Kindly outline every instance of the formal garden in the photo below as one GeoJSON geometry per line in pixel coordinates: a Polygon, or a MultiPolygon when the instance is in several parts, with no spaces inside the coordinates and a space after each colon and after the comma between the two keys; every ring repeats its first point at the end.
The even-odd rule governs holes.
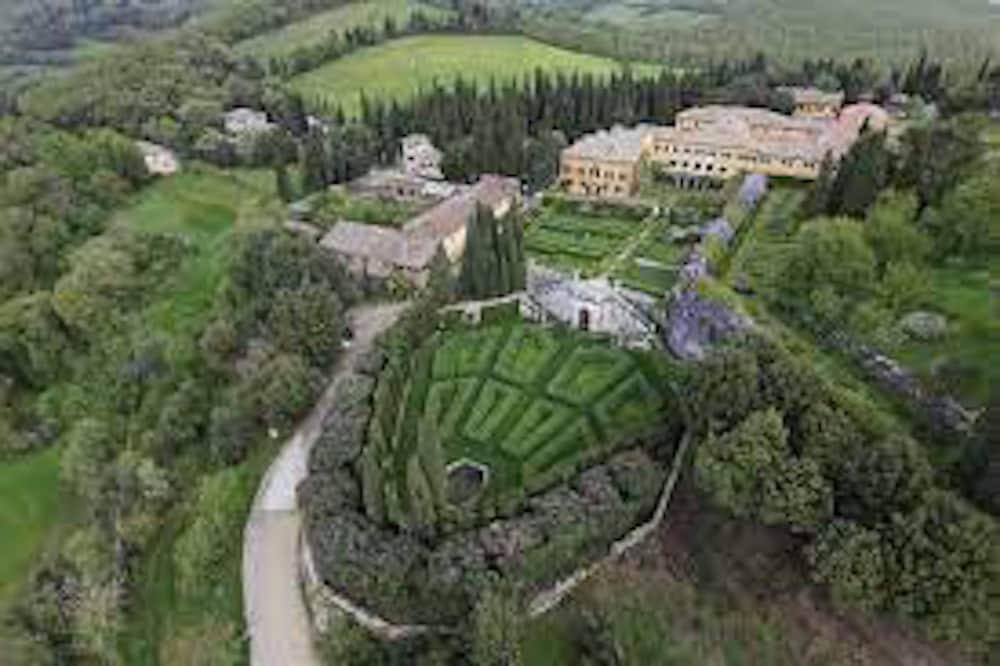
{"type": "Polygon", "coordinates": [[[679,367],[661,355],[615,348],[602,338],[558,328],[545,328],[510,319],[473,326],[452,318],[409,314],[383,342],[381,351],[341,387],[344,395],[313,454],[310,477],[300,491],[306,511],[308,536],[319,575],[331,588],[396,622],[456,623],[471,610],[479,593],[500,576],[524,595],[536,593],[580,565],[606,552],[609,545],[651,514],[682,427],[673,387],[681,377],[679,367]]]}
{"type": "Polygon", "coordinates": [[[545,203],[526,227],[526,247],[530,256],[539,263],[568,273],[578,273],[584,278],[606,275],[628,288],[660,297],[675,284],[680,266],[698,238],[700,225],[720,214],[722,200],[717,192],[688,192],[662,184],[658,189],[659,195],[647,197],[649,203],[635,205],[572,201],[554,197],[545,203]]]}

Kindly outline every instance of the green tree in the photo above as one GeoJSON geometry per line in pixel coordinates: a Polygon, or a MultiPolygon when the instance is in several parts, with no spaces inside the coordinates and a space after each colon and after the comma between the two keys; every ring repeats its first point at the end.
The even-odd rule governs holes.
{"type": "Polygon", "coordinates": [[[926,210],[920,222],[934,239],[934,254],[939,257],[955,255],[970,257],[991,257],[1000,251],[1000,192],[996,186],[997,178],[1000,178],[1000,167],[994,165],[983,172],[962,182],[953,190],[945,196],[939,208],[926,210]]]}
{"type": "Polygon", "coordinates": [[[754,412],[731,430],[720,436],[710,435],[708,439],[698,446],[695,458],[695,470],[698,483],[712,498],[714,502],[740,517],[754,516],[759,508],[765,484],[790,454],[787,442],[787,432],[777,411],[770,409],[754,412]]]}
{"type": "Polygon", "coordinates": [[[840,214],[862,219],[866,212],[875,201],[879,193],[887,183],[889,163],[889,155],[885,146],[886,137],[884,132],[863,131],[861,136],[842,159],[833,183],[828,209],[831,214],[840,214]]]}
{"type": "Polygon", "coordinates": [[[779,460],[774,468],[765,471],[759,502],[756,512],[762,523],[774,525],[786,525],[794,532],[813,533],[826,523],[833,513],[833,492],[829,483],[824,477],[819,463],[809,458],[786,457],[779,460]]]}
{"type": "Polygon", "coordinates": [[[827,586],[834,602],[839,605],[860,608],[869,612],[877,611],[883,608],[887,599],[888,576],[886,558],[887,545],[880,533],[849,521],[839,519],[828,523],[806,549],[806,556],[812,568],[811,575],[814,581],[827,586]]]}
{"type": "Polygon", "coordinates": [[[471,656],[472,663],[476,666],[519,666],[524,663],[521,648],[523,625],[519,601],[511,591],[497,586],[490,586],[481,594],[472,615],[471,656]]]}
{"type": "Polygon", "coordinates": [[[909,511],[920,503],[925,493],[930,490],[932,481],[932,470],[929,462],[919,443],[906,436],[896,435],[856,447],[846,455],[835,479],[836,498],[838,514],[850,517],[865,524],[873,524],[889,519],[893,514],[909,511]]]}
{"type": "Polygon", "coordinates": [[[85,418],[75,424],[67,435],[66,444],[61,461],[61,476],[83,497],[90,501],[95,501],[98,497],[105,480],[105,474],[117,448],[113,434],[103,421],[93,418],[85,418]]]}
{"type": "Polygon", "coordinates": [[[874,254],[865,239],[863,226],[858,222],[845,218],[821,218],[803,225],[798,233],[784,270],[781,288],[785,295],[793,301],[811,298],[813,293],[826,289],[838,298],[847,301],[863,298],[872,291],[876,275],[876,263],[874,254]]]}
{"type": "Polygon", "coordinates": [[[272,307],[265,325],[271,341],[281,350],[302,355],[314,368],[325,369],[333,362],[340,349],[340,345],[345,324],[342,306],[338,297],[327,285],[313,284],[291,289],[280,289],[275,294],[272,307]]]}
{"type": "Polygon", "coordinates": [[[760,406],[760,369],[753,351],[745,347],[723,348],[708,357],[698,372],[694,374],[687,390],[688,402],[693,412],[699,416],[701,428],[724,432],[738,423],[760,406]]]}
{"type": "Polygon", "coordinates": [[[890,535],[894,555],[889,568],[892,573],[892,604],[896,610],[921,622],[933,637],[952,640],[974,638],[989,640],[999,629],[1000,616],[996,612],[995,586],[1000,577],[1000,540],[995,523],[951,493],[933,490],[912,513],[895,515],[890,535]]]}
{"type": "Polygon", "coordinates": [[[920,209],[939,205],[947,193],[955,187],[975,166],[983,151],[979,126],[967,118],[913,124],[902,136],[900,153],[897,164],[895,181],[903,187],[914,189],[917,193],[920,209]]]}
{"type": "Polygon", "coordinates": [[[283,202],[291,202],[295,197],[294,189],[289,176],[287,166],[282,163],[274,167],[275,181],[276,191],[283,202]]]}
{"type": "Polygon", "coordinates": [[[876,204],[869,212],[865,229],[865,236],[875,254],[879,269],[883,272],[891,263],[906,262],[915,266],[920,266],[930,251],[930,241],[916,225],[917,209],[917,201],[913,193],[891,191],[881,194],[876,204]]]}

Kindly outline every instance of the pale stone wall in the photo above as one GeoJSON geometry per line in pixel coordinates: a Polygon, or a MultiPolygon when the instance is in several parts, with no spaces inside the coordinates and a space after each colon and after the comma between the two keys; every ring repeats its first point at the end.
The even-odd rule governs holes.
{"type": "Polygon", "coordinates": [[[640,160],[629,161],[601,160],[564,156],[561,161],[560,180],[565,190],[571,194],[582,196],[625,197],[633,195],[638,190],[640,160]]]}

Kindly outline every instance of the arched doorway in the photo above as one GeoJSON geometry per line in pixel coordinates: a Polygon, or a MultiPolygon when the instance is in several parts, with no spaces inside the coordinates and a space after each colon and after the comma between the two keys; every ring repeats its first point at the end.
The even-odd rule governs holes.
{"type": "Polygon", "coordinates": [[[579,309],[578,318],[578,326],[581,331],[590,331],[590,312],[585,308],[579,309]]]}

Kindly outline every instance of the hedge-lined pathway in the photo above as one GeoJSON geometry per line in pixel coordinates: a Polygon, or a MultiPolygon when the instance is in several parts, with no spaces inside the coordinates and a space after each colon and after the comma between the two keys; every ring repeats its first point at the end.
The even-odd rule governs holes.
{"type": "Polygon", "coordinates": [[[288,440],[266,473],[256,495],[244,533],[242,573],[245,617],[250,641],[250,666],[319,666],[320,662],[312,641],[312,627],[300,587],[299,541],[301,533],[301,515],[296,504],[296,488],[306,476],[309,451],[322,432],[323,423],[335,400],[335,387],[344,370],[370,349],[377,335],[392,325],[408,303],[360,306],[348,312],[354,335],[353,344],[340,358],[322,395],[313,409],[288,440]]]}

